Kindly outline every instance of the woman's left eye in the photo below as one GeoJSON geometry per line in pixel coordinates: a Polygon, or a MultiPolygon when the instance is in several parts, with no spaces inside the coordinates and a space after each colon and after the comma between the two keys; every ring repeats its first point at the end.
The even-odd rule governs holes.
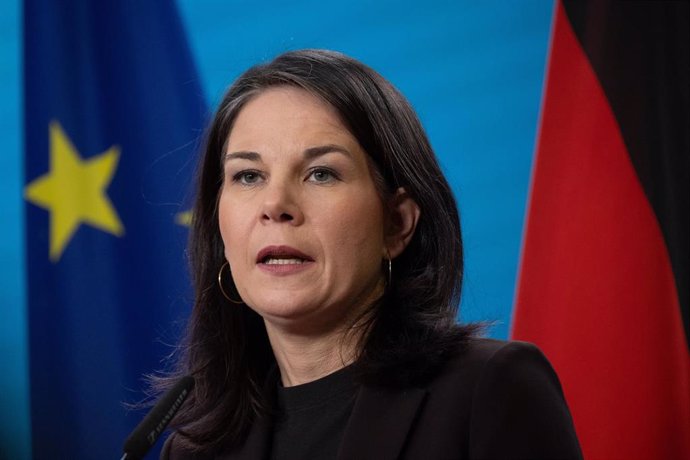
{"type": "Polygon", "coordinates": [[[333,171],[327,168],[316,168],[311,170],[308,176],[308,180],[318,183],[329,183],[334,181],[338,179],[337,174],[333,171]]]}

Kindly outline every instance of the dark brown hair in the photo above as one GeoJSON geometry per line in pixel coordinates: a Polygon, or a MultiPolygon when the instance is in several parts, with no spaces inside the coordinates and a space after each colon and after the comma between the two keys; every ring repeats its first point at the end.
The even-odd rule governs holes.
{"type": "Polygon", "coordinates": [[[267,88],[284,85],[301,88],[321,98],[333,107],[370,158],[381,194],[385,196],[402,186],[421,209],[421,214],[415,233],[406,250],[393,261],[392,280],[384,296],[374,308],[354,366],[360,382],[377,385],[415,385],[432,375],[448,354],[459,347],[475,330],[475,326],[457,326],[456,319],[461,290],[463,258],[459,216],[451,190],[441,171],[423,128],[410,104],[391,84],[369,67],[340,53],[323,50],[302,50],[282,54],[269,63],[252,67],[239,77],[226,93],[211,124],[200,168],[190,239],[190,262],[196,297],[176,373],[157,382],[161,390],[181,375],[190,374],[197,380],[194,391],[175,419],[174,424],[180,434],[178,442],[189,449],[211,452],[241,443],[254,420],[267,410],[264,386],[267,374],[275,364],[261,317],[245,305],[232,305],[223,296],[217,285],[218,272],[225,259],[218,223],[217,204],[223,174],[221,156],[235,119],[248,100],[267,88]]]}

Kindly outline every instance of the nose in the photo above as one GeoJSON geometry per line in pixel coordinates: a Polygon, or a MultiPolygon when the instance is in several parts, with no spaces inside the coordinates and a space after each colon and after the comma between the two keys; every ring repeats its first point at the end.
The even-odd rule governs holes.
{"type": "Polygon", "coordinates": [[[297,225],[301,224],[304,218],[299,204],[298,193],[287,181],[272,181],[264,190],[264,194],[260,220],[264,223],[289,223],[292,225],[297,225]]]}

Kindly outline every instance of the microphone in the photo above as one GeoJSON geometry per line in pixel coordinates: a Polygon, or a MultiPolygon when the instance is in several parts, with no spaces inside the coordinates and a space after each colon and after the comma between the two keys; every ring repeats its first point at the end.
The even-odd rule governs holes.
{"type": "Polygon", "coordinates": [[[175,383],[173,387],[165,393],[159,401],[144,418],[131,433],[125,442],[123,448],[124,454],[120,460],[141,460],[155,443],[159,436],[165,429],[173,417],[177,412],[191,391],[194,385],[194,379],[190,376],[185,376],[175,383]]]}

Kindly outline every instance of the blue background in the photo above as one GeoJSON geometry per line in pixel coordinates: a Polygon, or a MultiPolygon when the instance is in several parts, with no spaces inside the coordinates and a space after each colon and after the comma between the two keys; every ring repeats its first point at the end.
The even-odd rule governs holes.
{"type": "MultiPolygon", "coordinates": [[[[533,151],[535,141],[553,5],[551,1],[439,2],[373,2],[355,1],[326,5],[321,2],[261,3],[209,0],[178,0],[179,7],[209,104],[215,105],[227,85],[246,67],[286,50],[307,47],[333,48],[366,62],[398,86],[417,109],[458,199],[465,233],[467,269],[462,305],[462,319],[496,321],[490,335],[503,338],[508,336],[533,151]]],[[[22,148],[21,4],[15,1],[0,2],[0,217],[0,358],[0,446],[11,438],[13,450],[0,452],[10,458],[30,458],[25,276],[23,256],[23,205],[22,148]]]]}

